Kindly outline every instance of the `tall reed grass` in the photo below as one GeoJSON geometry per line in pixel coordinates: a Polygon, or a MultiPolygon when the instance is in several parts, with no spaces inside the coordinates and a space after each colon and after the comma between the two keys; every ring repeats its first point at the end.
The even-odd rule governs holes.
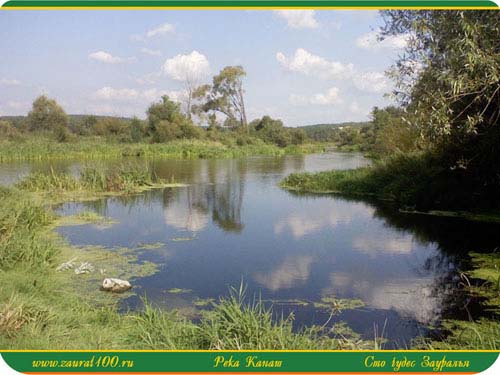
{"type": "Polygon", "coordinates": [[[49,173],[36,172],[31,174],[17,184],[20,189],[35,192],[60,191],[122,192],[126,193],[141,188],[148,187],[161,182],[152,169],[145,163],[129,163],[111,167],[98,167],[88,166],[82,169],[78,177],[67,173],[55,172],[51,169],[49,173]]]}
{"type": "Polygon", "coordinates": [[[27,197],[22,193],[15,190],[0,187],[0,225],[0,269],[7,269],[12,267],[19,263],[24,263],[28,267],[32,267],[44,265],[50,263],[57,252],[56,247],[52,244],[45,241],[39,235],[39,228],[47,225],[52,220],[52,214],[39,204],[35,204],[27,197]]]}
{"type": "Polygon", "coordinates": [[[48,138],[29,136],[21,141],[17,140],[0,140],[0,162],[20,160],[49,160],[60,159],[91,160],[112,159],[128,157],[190,159],[237,158],[252,155],[270,155],[299,154],[322,151],[324,147],[319,144],[309,144],[298,146],[291,146],[283,148],[264,143],[244,145],[238,145],[234,143],[225,144],[218,141],[202,140],[179,140],[166,143],[133,143],[127,144],[107,141],[96,137],[88,137],[82,138],[75,142],[65,143],[60,143],[48,138]]]}

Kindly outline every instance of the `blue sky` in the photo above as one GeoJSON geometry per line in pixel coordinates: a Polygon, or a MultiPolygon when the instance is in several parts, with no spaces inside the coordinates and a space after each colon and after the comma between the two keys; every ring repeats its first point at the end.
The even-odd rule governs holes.
{"type": "Polygon", "coordinates": [[[267,114],[283,120],[288,126],[367,119],[372,107],[387,105],[391,101],[383,95],[391,90],[391,83],[383,74],[402,51],[406,41],[403,37],[394,37],[382,42],[377,42],[376,33],[382,21],[375,11],[212,11],[0,11],[0,115],[27,113],[34,98],[42,93],[54,98],[71,114],[103,114],[145,117],[145,111],[150,103],[166,93],[182,102],[186,86],[182,76],[199,83],[205,83],[224,66],[239,64],[248,72],[245,79],[246,103],[249,120],[267,114]]]}

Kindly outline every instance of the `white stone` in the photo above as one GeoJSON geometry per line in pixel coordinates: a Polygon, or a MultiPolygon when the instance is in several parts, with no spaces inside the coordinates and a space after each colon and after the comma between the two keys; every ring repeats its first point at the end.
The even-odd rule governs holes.
{"type": "Polygon", "coordinates": [[[102,289],[106,291],[112,291],[110,292],[120,293],[130,289],[132,287],[130,283],[128,281],[114,278],[107,278],[103,280],[102,285],[102,289]]]}

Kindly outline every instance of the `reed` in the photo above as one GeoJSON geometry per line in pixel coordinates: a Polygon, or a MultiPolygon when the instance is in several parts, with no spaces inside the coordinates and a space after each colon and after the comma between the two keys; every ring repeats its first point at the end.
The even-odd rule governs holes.
{"type": "Polygon", "coordinates": [[[91,160],[114,159],[126,157],[183,159],[214,158],[237,158],[252,155],[271,155],[276,156],[288,154],[300,154],[323,151],[324,146],[320,144],[308,144],[297,146],[290,146],[283,148],[261,142],[254,144],[239,145],[234,142],[222,143],[218,141],[202,140],[178,140],[165,143],[122,143],[107,141],[97,137],[90,137],[80,138],[74,142],[66,143],[60,143],[45,137],[26,136],[23,141],[15,140],[0,140],[0,162],[4,162],[20,160],[30,161],[41,160],[91,160]]]}

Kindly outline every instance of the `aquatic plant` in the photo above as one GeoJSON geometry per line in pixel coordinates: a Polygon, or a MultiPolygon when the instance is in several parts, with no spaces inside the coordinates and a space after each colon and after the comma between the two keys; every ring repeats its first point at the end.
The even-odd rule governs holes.
{"type": "Polygon", "coordinates": [[[113,192],[129,193],[133,192],[159,184],[163,183],[146,163],[130,163],[130,162],[107,168],[103,167],[89,166],[85,167],[80,173],[79,178],[64,172],[55,172],[52,168],[49,173],[34,172],[18,183],[17,187],[24,190],[35,192],[113,192]]]}

